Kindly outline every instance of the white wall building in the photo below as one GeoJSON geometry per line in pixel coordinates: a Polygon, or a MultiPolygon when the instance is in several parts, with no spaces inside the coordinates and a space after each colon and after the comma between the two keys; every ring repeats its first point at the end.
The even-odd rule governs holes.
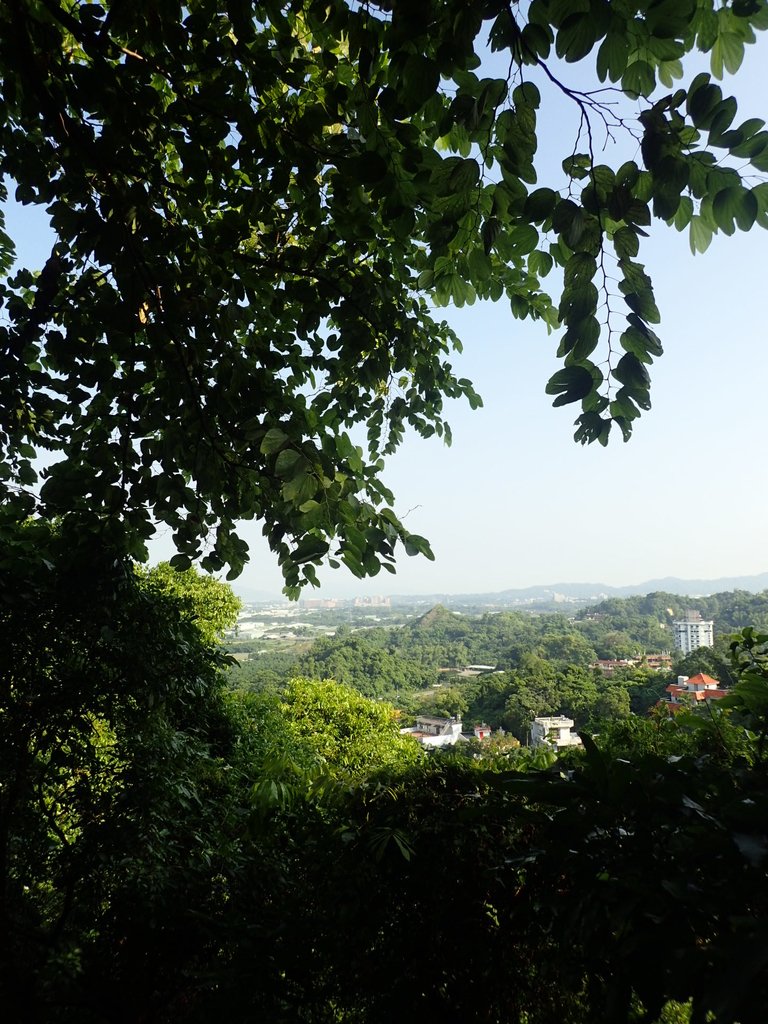
{"type": "Polygon", "coordinates": [[[684,619],[673,621],[673,627],[675,648],[686,655],[701,647],[712,647],[714,642],[713,633],[713,620],[702,620],[700,613],[693,611],[688,611],[684,619]]]}
{"type": "Polygon", "coordinates": [[[451,746],[461,739],[462,727],[462,721],[459,717],[441,718],[429,716],[418,716],[414,727],[400,729],[401,734],[410,734],[424,747],[436,747],[451,746]]]}
{"type": "Polygon", "coordinates": [[[574,721],[562,715],[548,717],[544,716],[535,718],[531,726],[531,747],[549,746],[556,750],[572,746],[579,746],[582,742],[579,736],[572,733],[571,730],[574,726],[574,721]]]}

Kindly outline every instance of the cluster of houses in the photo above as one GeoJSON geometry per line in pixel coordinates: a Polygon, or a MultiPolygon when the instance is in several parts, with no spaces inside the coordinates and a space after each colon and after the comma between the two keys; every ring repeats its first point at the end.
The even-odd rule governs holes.
{"type": "Polygon", "coordinates": [[[666,652],[647,654],[640,657],[609,659],[599,659],[590,666],[599,670],[603,675],[610,676],[618,669],[642,666],[653,671],[668,671],[672,663],[672,656],[666,652]]]}
{"type": "Polygon", "coordinates": [[[456,716],[448,718],[429,716],[418,716],[414,726],[401,729],[401,734],[411,735],[424,747],[433,748],[451,746],[459,742],[473,739],[482,740],[488,738],[491,734],[491,727],[485,724],[475,725],[472,732],[464,732],[461,718],[456,716]]]}
{"type": "MultiPolygon", "coordinates": [[[[410,735],[424,747],[433,748],[452,746],[459,742],[475,739],[482,741],[490,737],[492,729],[486,724],[475,725],[471,732],[464,732],[461,718],[456,716],[449,718],[429,716],[417,716],[415,726],[401,729],[401,734],[410,735]]],[[[581,741],[578,735],[573,733],[574,721],[562,715],[536,718],[532,724],[530,736],[531,747],[548,746],[556,750],[581,745],[581,741]]]]}
{"type": "MultiPolygon", "coordinates": [[[[475,725],[471,731],[464,731],[461,718],[457,716],[449,718],[423,715],[417,717],[414,726],[401,729],[400,733],[410,735],[426,748],[446,747],[474,739],[481,741],[490,737],[492,730],[486,723],[475,725]]],[[[719,700],[729,692],[715,679],[702,672],[692,677],[678,676],[676,683],[669,684],[666,688],[666,697],[656,705],[668,708],[671,712],[700,707],[710,700],[719,700]]],[[[574,730],[574,720],[562,715],[536,717],[530,727],[530,747],[547,747],[559,751],[582,744],[580,737],[574,730]]]]}

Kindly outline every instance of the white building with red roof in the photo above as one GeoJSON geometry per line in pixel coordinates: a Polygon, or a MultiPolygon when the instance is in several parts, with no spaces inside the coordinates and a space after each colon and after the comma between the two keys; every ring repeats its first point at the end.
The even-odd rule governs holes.
{"type": "Polygon", "coordinates": [[[699,673],[692,677],[678,676],[677,682],[666,687],[667,697],[662,703],[674,710],[686,707],[695,707],[702,704],[708,700],[718,700],[725,696],[729,690],[720,686],[719,681],[704,673],[699,673]]]}

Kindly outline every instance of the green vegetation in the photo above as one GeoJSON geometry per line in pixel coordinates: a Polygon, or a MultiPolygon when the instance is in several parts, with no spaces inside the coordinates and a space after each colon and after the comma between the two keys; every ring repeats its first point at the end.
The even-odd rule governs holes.
{"type": "MultiPolygon", "coordinates": [[[[450,440],[445,400],[481,400],[448,361],[460,343],[433,307],[503,297],[513,312],[564,330],[549,391],[556,405],[580,403],[576,440],[605,442],[614,423],[625,438],[649,400],[648,367],[661,352],[653,290],[637,254],[653,217],[689,231],[693,250],[703,250],[713,234],[768,224],[768,133],[757,119],[738,124],[736,106],[704,72],[680,89],[681,60],[696,48],[710,54],[713,77],[738,70],[745,47],[768,22],[766,0],[645,0],[607,4],[600,0],[323,2],[19,0],[0,4],[0,190],[49,217],[53,244],[41,268],[15,266],[14,242],[0,225],[0,1006],[20,1019],[47,1024],[202,1024],[207,1021],[375,1024],[410,1018],[519,1024],[668,1021],[762,1024],[767,980],[768,635],[762,606],[732,649],[733,694],[706,714],[642,719],[627,712],[652,701],[656,682],[643,670],[601,681],[589,667],[593,658],[661,647],[665,594],[633,607],[606,605],[576,621],[509,614],[470,620],[437,609],[399,631],[344,632],[301,653],[294,673],[281,652],[250,691],[228,687],[221,637],[238,610],[230,591],[192,569],[241,571],[248,551],[235,526],[242,518],[260,521],[294,597],[326,559],[362,576],[393,569],[396,550],[432,557],[428,543],[400,522],[381,473],[408,428],[450,440]],[[397,710],[384,697],[506,721],[517,732],[554,701],[584,720],[613,723],[566,761],[504,741],[465,756],[427,757],[398,730],[397,710]],[[551,126],[564,161],[542,186],[534,163],[550,89],[573,101],[573,132],[551,126]],[[594,66],[622,107],[564,86],[553,57],[594,66]],[[598,164],[599,133],[633,132],[640,163],[598,164]],[[169,566],[137,570],[157,529],[170,529],[177,551],[169,566]],[[471,663],[498,665],[500,675],[460,676],[471,663]],[[557,267],[559,298],[543,293],[541,281],[557,267]]],[[[750,601],[718,595],[719,626],[743,623],[750,601]]]]}
{"type": "MultiPolygon", "coordinates": [[[[763,938],[766,911],[768,676],[768,635],[747,630],[733,647],[734,691],[705,715],[638,717],[611,709],[597,739],[558,763],[550,752],[525,751],[508,738],[441,757],[427,757],[399,730],[394,708],[337,683],[294,678],[281,693],[230,690],[217,635],[232,621],[237,607],[226,587],[187,573],[170,576],[167,567],[139,574],[93,558],[86,566],[61,534],[35,522],[27,527],[25,589],[0,604],[0,649],[6,652],[2,696],[0,846],[2,876],[0,994],[6,1006],[25,1006],[26,1020],[87,1024],[147,1018],[161,1022],[342,1020],[376,1024],[410,1011],[474,1020],[480,1004],[497,1024],[589,1024],[605,1012],[626,1024],[684,1017],[689,999],[691,1019],[759,1024],[762,1012],[750,995],[766,981],[763,938]],[[743,984],[731,983],[736,962],[743,984]]],[[[586,654],[571,622],[539,616],[486,616],[473,621],[437,610],[397,632],[414,665],[422,647],[432,659],[461,642],[470,654],[523,629],[552,656],[523,650],[522,633],[514,639],[515,669],[466,680],[480,701],[502,694],[504,714],[532,714],[529,697],[542,691],[602,701],[615,687],[552,657],[586,654]]],[[[349,641],[369,639],[364,632],[339,637],[339,651],[361,653],[349,641]]],[[[373,630],[372,648],[388,634],[373,630]]]]}
{"type": "Polygon", "coordinates": [[[462,716],[468,724],[486,722],[497,730],[500,726],[525,743],[532,719],[538,715],[562,712],[574,718],[579,728],[602,729],[605,723],[634,713],[642,715],[664,695],[664,688],[678,676],[706,672],[728,685],[735,683],[730,657],[730,633],[765,619],[766,595],[732,592],[691,600],[667,593],[607,601],[578,613],[572,621],[559,613],[504,612],[474,616],[453,614],[439,605],[405,626],[352,631],[343,624],[334,635],[276,653],[253,654],[229,673],[233,687],[256,691],[281,689],[293,675],[336,680],[370,697],[383,698],[411,716],[421,713],[462,716]],[[684,658],[676,653],[665,671],[651,669],[643,656],[670,649],[672,642],[672,621],[690,607],[719,616],[717,637],[714,649],[703,648],[684,658]],[[607,676],[595,667],[599,657],[636,660],[636,664],[616,667],[607,676]],[[490,665],[491,671],[468,671],[467,665],[490,665]]]}

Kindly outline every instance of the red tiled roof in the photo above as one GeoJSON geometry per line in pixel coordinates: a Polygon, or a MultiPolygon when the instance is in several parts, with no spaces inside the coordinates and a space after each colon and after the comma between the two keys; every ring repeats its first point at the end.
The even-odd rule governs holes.
{"type": "Polygon", "coordinates": [[[727,695],[728,691],[726,689],[718,688],[703,690],[689,690],[684,686],[680,686],[676,684],[670,684],[665,689],[670,695],[671,701],[678,702],[681,695],[688,703],[692,700],[696,702],[704,701],[710,699],[719,699],[727,695]]]}
{"type": "Polygon", "coordinates": [[[710,676],[703,673],[699,673],[696,675],[689,678],[688,683],[689,685],[694,684],[714,684],[715,686],[719,686],[719,681],[710,676]]]}

